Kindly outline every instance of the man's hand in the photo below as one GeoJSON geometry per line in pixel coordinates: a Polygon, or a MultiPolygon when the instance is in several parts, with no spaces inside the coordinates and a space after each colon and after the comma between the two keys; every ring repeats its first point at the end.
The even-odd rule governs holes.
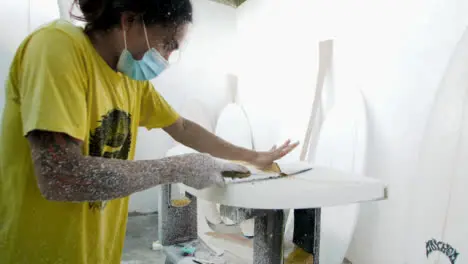
{"type": "Polygon", "coordinates": [[[215,158],[208,154],[200,153],[192,153],[183,155],[185,158],[185,167],[189,167],[189,174],[186,173],[181,175],[185,178],[179,180],[185,184],[196,189],[203,189],[213,185],[224,186],[224,181],[223,172],[229,172],[248,173],[249,171],[247,168],[239,164],[229,162],[220,160],[215,158]]]}
{"type": "Polygon", "coordinates": [[[257,153],[253,159],[249,163],[259,168],[259,169],[263,169],[267,168],[271,166],[273,162],[283,157],[288,154],[299,145],[299,142],[298,142],[291,144],[291,143],[290,139],[278,148],[274,145],[270,151],[262,152],[257,152],[257,153]]]}
{"type": "Polygon", "coordinates": [[[203,128],[199,125],[182,117],[172,125],[163,129],[172,137],[172,138],[186,146],[203,153],[207,153],[215,157],[227,160],[237,160],[247,162],[261,169],[271,166],[274,161],[280,159],[289,153],[300,144],[298,142],[291,144],[290,140],[286,141],[283,145],[278,148],[274,147],[269,151],[259,152],[233,145],[203,128]]]}

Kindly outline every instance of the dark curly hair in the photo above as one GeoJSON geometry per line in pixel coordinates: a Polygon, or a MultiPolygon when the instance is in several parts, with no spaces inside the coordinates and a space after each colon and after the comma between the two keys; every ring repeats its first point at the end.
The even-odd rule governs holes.
{"type": "Polygon", "coordinates": [[[74,19],[86,22],[86,31],[94,30],[105,31],[119,26],[122,12],[130,12],[135,14],[135,19],[140,17],[146,25],[158,24],[164,26],[178,27],[184,24],[192,22],[192,5],[190,0],[74,0],[74,5],[77,5],[83,13],[83,17],[81,17],[70,14],[74,19]]]}

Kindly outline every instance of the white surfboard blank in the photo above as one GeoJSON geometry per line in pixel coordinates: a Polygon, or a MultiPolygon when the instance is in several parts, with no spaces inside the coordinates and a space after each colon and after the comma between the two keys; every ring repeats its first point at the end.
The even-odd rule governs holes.
{"type": "MultiPolygon", "coordinates": [[[[367,126],[364,102],[360,92],[357,90],[349,94],[345,100],[337,100],[335,107],[329,112],[323,124],[321,129],[315,156],[314,165],[324,166],[360,175],[364,173],[366,157],[367,137],[367,126]]],[[[352,239],[357,221],[360,206],[356,203],[351,205],[322,208],[321,225],[320,263],[327,264],[341,264],[344,258],[352,239]]]]}
{"type": "MultiPolygon", "coordinates": [[[[248,149],[253,149],[253,142],[251,126],[244,110],[241,106],[235,103],[230,103],[226,105],[219,116],[215,130],[215,134],[221,138],[232,144],[248,149]]],[[[244,230],[244,234],[249,235],[253,235],[254,231],[254,221],[244,221],[242,225],[242,229],[244,230]]],[[[221,215],[222,220],[226,224],[233,224],[234,222],[230,219],[221,215]]],[[[230,181],[227,178],[226,181],[230,181]]]]}
{"type": "Polygon", "coordinates": [[[243,147],[248,149],[252,149],[253,145],[252,133],[249,121],[242,107],[234,103],[230,103],[223,109],[218,119],[217,124],[215,131],[216,135],[233,144],[237,146],[243,147]]]}
{"type": "MultiPolygon", "coordinates": [[[[438,264],[461,264],[468,263],[468,229],[467,225],[468,221],[468,193],[465,189],[468,184],[468,90],[468,29],[466,29],[455,55],[457,62],[453,62],[453,80],[445,84],[452,85],[463,91],[464,96],[458,99],[462,101],[460,121],[461,122],[460,129],[456,138],[458,147],[455,159],[455,165],[451,182],[449,201],[444,229],[442,239],[437,245],[436,249],[440,258],[438,264]]],[[[431,244],[432,247],[427,249],[431,250],[435,247],[431,244]]]]}
{"type": "Polygon", "coordinates": [[[407,259],[407,263],[420,263],[441,264],[468,263],[464,254],[468,254],[468,228],[466,224],[468,220],[468,212],[466,204],[467,193],[463,187],[467,184],[468,164],[468,108],[468,29],[464,34],[453,55],[437,93],[422,142],[418,170],[412,184],[412,198],[409,216],[409,233],[407,259]]]}
{"type": "MultiPolygon", "coordinates": [[[[463,99],[463,113],[461,130],[458,137],[458,153],[455,161],[456,163],[453,173],[453,177],[451,181],[451,185],[447,217],[444,228],[444,233],[442,239],[443,247],[436,247],[442,255],[438,264],[443,264],[468,263],[468,212],[468,193],[466,189],[468,185],[468,97],[468,92],[463,99]]],[[[468,87],[468,83],[466,83],[465,87],[468,87]]],[[[468,62],[466,66],[468,69],[468,62]]]]}
{"type": "Polygon", "coordinates": [[[207,130],[211,132],[213,132],[213,127],[212,122],[209,117],[209,113],[205,106],[204,106],[202,102],[196,99],[190,99],[185,102],[185,103],[180,112],[181,115],[185,118],[194,122],[198,124],[207,130]]]}

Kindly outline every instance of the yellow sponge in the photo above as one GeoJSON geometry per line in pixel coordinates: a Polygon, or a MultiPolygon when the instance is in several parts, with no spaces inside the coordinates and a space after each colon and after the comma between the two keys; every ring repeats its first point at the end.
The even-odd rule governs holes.
{"type": "Polygon", "coordinates": [[[296,247],[292,253],[286,258],[285,263],[286,264],[314,264],[314,260],[313,255],[308,253],[302,249],[298,247],[296,247]]]}
{"type": "Polygon", "coordinates": [[[171,206],[176,207],[184,207],[190,204],[191,202],[191,200],[187,198],[188,199],[181,199],[171,200],[171,206]]]}

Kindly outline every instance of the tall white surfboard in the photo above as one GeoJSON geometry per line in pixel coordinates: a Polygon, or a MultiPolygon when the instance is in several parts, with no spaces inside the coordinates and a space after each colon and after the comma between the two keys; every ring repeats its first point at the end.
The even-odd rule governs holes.
{"type": "MultiPolygon", "coordinates": [[[[328,167],[355,174],[356,175],[363,175],[366,163],[367,133],[367,129],[366,112],[363,98],[358,90],[349,93],[341,100],[337,99],[335,105],[329,112],[321,128],[314,160],[309,160],[315,165],[328,167]]],[[[321,264],[341,264],[345,256],[353,236],[359,212],[359,204],[353,204],[351,205],[322,208],[321,219],[321,229],[320,236],[321,238],[319,259],[321,264]]]]}
{"type": "MultiPolygon", "coordinates": [[[[229,103],[222,110],[218,118],[215,130],[215,134],[221,138],[235,145],[249,149],[253,149],[253,138],[250,123],[245,111],[241,105],[234,103],[229,103]]],[[[235,256],[249,263],[252,261],[253,253],[252,248],[245,244],[232,242],[222,238],[216,238],[212,236],[209,237],[205,236],[205,242],[221,249],[229,251],[235,254],[235,256]]],[[[252,236],[254,232],[254,219],[248,219],[248,220],[238,223],[243,234],[247,236],[252,236]]],[[[234,224],[231,220],[225,217],[221,217],[224,224],[234,224]]]]}
{"type": "MultiPolygon", "coordinates": [[[[241,106],[233,103],[226,105],[220,114],[216,123],[216,128],[213,129],[212,123],[209,119],[209,114],[201,102],[197,100],[188,100],[184,105],[180,112],[182,116],[195,122],[209,131],[213,132],[225,140],[238,146],[251,149],[253,145],[252,134],[249,122],[245,113],[241,106]]],[[[221,218],[218,210],[216,204],[199,199],[198,202],[198,223],[199,237],[206,243],[218,251],[229,250],[248,260],[251,259],[251,248],[247,246],[227,241],[211,236],[206,235],[207,232],[212,232],[206,221],[207,220],[214,224],[218,224],[226,220],[221,218]]],[[[194,150],[176,143],[176,145],[167,152],[168,156],[197,152],[194,150]]],[[[245,230],[245,232],[249,233],[253,232],[253,220],[249,220],[241,224],[241,228],[245,230]]]]}
{"type": "Polygon", "coordinates": [[[468,208],[467,204],[468,198],[466,188],[468,180],[468,30],[467,28],[454,52],[436,96],[421,144],[418,169],[412,181],[411,190],[412,194],[409,216],[407,263],[430,264],[449,264],[468,263],[468,208]]]}
{"type": "MultiPolygon", "coordinates": [[[[182,108],[179,113],[185,118],[190,120],[198,124],[207,130],[213,133],[213,128],[212,121],[209,117],[209,113],[205,106],[198,100],[194,99],[190,99],[185,102],[182,108]]],[[[198,200],[198,219],[200,234],[201,234],[209,230],[209,228],[206,223],[206,219],[208,219],[214,223],[220,223],[221,219],[214,205],[202,200],[198,200]]],[[[171,156],[192,153],[198,152],[175,141],[175,146],[168,151],[166,156],[171,156]]],[[[176,185],[173,185],[174,192],[179,191],[182,195],[185,192],[183,187],[180,183],[176,185]]]]}
{"type": "MultiPolygon", "coordinates": [[[[230,103],[223,109],[218,119],[216,128],[215,130],[215,134],[225,140],[237,146],[249,149],[253,149],[253,141],[252,132],[249,121],[243,108],[239,105],[235,103],[230,103]]],[[[241,228],[245,234],[249,236],[253,236],[254,224],[254,219],[249,219],[240,224],[241,228]]],[[[228,224],[231,220],[222,217],[224,223],[228,224]]]]}
{"type": "Polygon", "coordinates": [[[217,124],[215,130],[216,135],[233,144],[239,146],[249,149],[253,149],[253,142],[252,133],[249,121],[243,109],[240,105],[234,103],[230,103],[223,109],[218,119],[217,124]]]}
{"type": "MultiPolygon", "coordinates": [[[[213,131],[210,120],[208,118],[208,114],[201,103],[196,100],[189,100],[184,106],[180,113],[185,117],[199,124],[209,131],[215,132],[218,136],[231,143],[242,147],[252,149],[253,145],[252,133],[250,127],[249,121],[244,111],[241,106],[234,103],[228,104],[221,112],[217,121],[215,131],[213,131]]],[[[206,232],[212,232],[206,221],[214,224],[218,224],[229,219],[222,219],[216,206],[216,204],[198,199],[198,230],[199,236],[206,244],[220,252],[227,250],[235,253],[235,255],[248,262],[252,259],[252,248],[247,245],[241,244],[223,239],[223,237],[219,238],[215,236],[208,236],[206,232]]],[[[177,144],[167,152],[168,156],[197,152],[194,150],[177,144]]],[[[254,223],[254,219],[241,222],[241,228],[244,233],[253,233],[254,223]]]]}
{"type": "MultiPolygon", "coordinates": [[[[327,40],[319,43],[319,65],[312,109],[304,144],[301,154],[301,159],[306,159],[316,165],[329,167],[358,175],[363,175],[365,166],[367,141],[367,130],[366,111],[364,101],[359,90],[348,87],[338,90],[334,87],[332,77],[333,40],[327,40]]],[[[349,247],[355,228],[359,211],[359,204],[328,208],[322,208],[320,221],[316,221],[316,226],[320,231],[319,240],[320,238],[319,264],[341,264],[349,247]]],[[[286,231],[285,250],[286,256],[291,251],[293,246],[290,240],[293,230],[293,214],[290,212],[286,231]]]]}
{"type": "MultiPolygon", "coordinates": [[[[348,90],[347,94],[336,98],[334,107],[329,111],[321,127],[314,155],[308,160],[315,166],[332,168],[358,176],[364,175],[366,163],[367,135],[367,124],[365,103],[359,90],[348,90]]],[[[346,254],[352,239],[356,225],[359,213],[359,204],[352,204],[343,206],[325,207],[321,209],[320,239],[319,264],[341,264],[346,254]]],[[[285,252],[289,253],[291,249],[292,245],[289,240],[285,242],[285,252]]],[[[292,229],[288,228],[286,236],[292,236],[292,229]]],[[[294,221],[291,215],[287,222],[294,221]]]]}

